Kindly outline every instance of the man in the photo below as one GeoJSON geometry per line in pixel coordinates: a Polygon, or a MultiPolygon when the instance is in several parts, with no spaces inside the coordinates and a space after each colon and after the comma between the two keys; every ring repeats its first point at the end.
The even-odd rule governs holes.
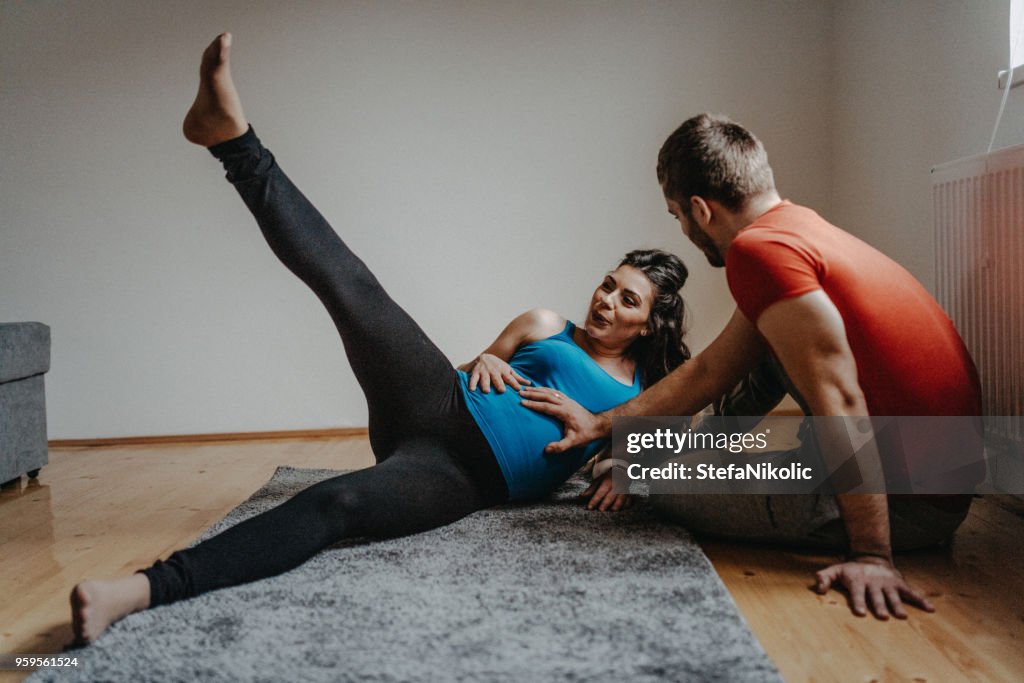
{"type": "MultiPolygon", "coordinates": [[[[980,415],[980,390],[976,370],[953,325],[925,289],[901,266],[857,238],[827,223],[813,211],[780,199],[762,143],[744,128],[724,117],[702,114],[686,121],[662,145],[657,170],[669,211],[714,267],[724,267],[737,309],[721,334],[701,353],[629,403],[595,417],[563,397],[541,388],[523,389],[524,404],[564,422],[564,439],[548,446],[551,454],[609,434],[614,416],[694,414],[742,380],[769,351],[781,364],[802,404],[814,416],[980,415]]],[[[838,524],[849,558],[817,573],[817,590],[825,592],[834,585],[848,590],[855,615],[864,616],[870,608],[877,618],[907,617],[904,601],[931,612],[932,604],[918,591],[907,585],[893,563],[893,546],[920,546],[949,536],[966,516],[970,496],[917,497],[891,501],[884,493],[827,496],[835,517],[831,521],[820,505],[803,505],[803,523],[838,524]]],[[[736,520],[744,505],[735,496],[703,497],[679,516],[685,524],[699,520],[710,530],[727,526],[732,536],[759,535],[765,520],[736,520]]],[[[608,476],[588,490],[603,508],[622,506],[623,495],[614,493],[608,476]]],[[[769,497],[767,515],[775,525],[769,497]]]]}

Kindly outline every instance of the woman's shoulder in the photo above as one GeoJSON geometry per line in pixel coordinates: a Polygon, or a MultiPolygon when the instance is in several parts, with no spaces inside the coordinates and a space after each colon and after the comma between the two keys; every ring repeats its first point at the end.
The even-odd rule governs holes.
{"type": "Polygon", "coordinates": [[[523,313],[518,320],[523,324],[525,332],[523,339],[524,343],[528,343],[542,340],[562,332],[566,325],[568,319],[553,311],[542,308],[535,308],[523,313]]]}

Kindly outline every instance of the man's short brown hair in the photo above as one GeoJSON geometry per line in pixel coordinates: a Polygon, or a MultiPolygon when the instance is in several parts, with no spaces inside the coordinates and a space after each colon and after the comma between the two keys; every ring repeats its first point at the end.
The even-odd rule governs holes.
{"type": "Polygon", "coordinates": [[[724,116],[704,113],[688,119],[665,141],[658,155],[657,176],[667,198],[675,200],[688,212],[690,197],[695,196],[717,201],[731,211],[740,211],[749,199],[764,192],[774,190],[774,179],[763,144],[748,130],[724,116]]]}

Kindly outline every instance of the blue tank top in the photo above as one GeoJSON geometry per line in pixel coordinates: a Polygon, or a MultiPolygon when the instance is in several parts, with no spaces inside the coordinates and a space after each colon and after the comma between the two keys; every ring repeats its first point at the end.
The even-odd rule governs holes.
{"type": "MultiPolygon", "coordinates": [[[[546,444],[562,439],[562,422],[523,406],[519,394],[510,388],[503,394],[496,392],[468,391],[468,373],[459,371],[460,384],[467,406],[490,444],[505,478],[511,500],[543,497],[566,480],[586,462],[605,442],[599,441],[559,454],[548,455],[543,452],[546,444]]],[[[533,386],[550,387],[572,398],[592,413],[603,412],[640,394],[639,370],[635,371],[633,385],[626,385],[615,379],[573,341],[574,323],[568,322],[561,332],[545,339],[522,346],[512,356],[509,363],[521,376],[531,381],[533,386]]]]}

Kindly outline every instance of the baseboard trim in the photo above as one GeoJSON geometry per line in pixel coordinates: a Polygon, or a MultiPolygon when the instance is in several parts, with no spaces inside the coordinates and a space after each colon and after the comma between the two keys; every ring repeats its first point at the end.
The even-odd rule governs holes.
{"type": "MultiPolygon", "coordinates": [[[[70,439],[52,440],[48,442],[49,448],[79,448],[148,445],[169,445],[199,443],[245,441],[307,439],[322,439],[348,437],[368,437],[367,427],[342,428],[256,432],[218,433],[173,435],[116,437],[84,439],[70,439]]],[[[801,410],[785,409],[771,411],[771,416],[803,416],[801,410]]]]}
{"type": "Polygon", "coordinates": [[[321,439],[345,437],[367,437],[368,429],[364,427],[256,432],[220,433],[173,435],[117,437],[84,439],[65,439],[49,441],[49,448],[80,448],[149,445],[167,445],[220,442],[304,439],[321,439]]]}

